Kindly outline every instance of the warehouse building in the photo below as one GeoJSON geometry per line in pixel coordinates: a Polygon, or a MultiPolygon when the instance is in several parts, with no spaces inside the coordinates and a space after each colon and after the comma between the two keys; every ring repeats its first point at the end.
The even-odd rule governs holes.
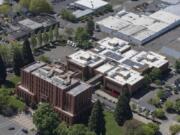
{"type": "Polygon", "coordinates": [[[42,62],[36,62],[24,68],[23,68],[21,73],[22,81],[16,88],[16,92],[18,96],[23,98],[27,104],[32,104],[30,105],[36,104],[40,102],[47,102],[51,104],[60,116],[60,119],[70,124],[81,121],[82,120],[86,118],[85,114],[89,112],[91,108],[91,99],[92,89],[91,85],[87,84],[88,83],[83,82],[76,78],[77,74],[76,72],[68,71],[64,66],[60,65],[48,65],[42,62]]]}
{"type": "Polygon", "coordinates": [[[177,15],[167,11],[163,10],[158,11],[148,16],[144,15],[138,15],[134,13],[128,12],[127,12],[123,10],[118,13],[114,16],[110,16],[104,19],[97,22],[95,23],[100,27],[101,31],[108,33],[111,35],[115,36],[133,44],[141,45],[146,43],[157,37],[180,24],[180,16],[177,15]]]}
{"type": "Polygon", "coordinates": [[[85,9],[98,10],[102,8],[107,5],[108,5],[108,2],[101,0],[78,0],[74,2],[74,6],[78,7],[82,9],[85,9]]]}
{"type": "Polygon", "coordinates": [[[9,26],[11,26],[10,29],[7,34],[8,35],[7,38],[8,41],[16,40],[20,40],[30,36],[31,34],[38,33],[40,30],[40,32],[47,31],[51,28],[54,28],[55,26],[59,26],[59,22],[53,17],[49,15],[43,14],[45,15],[32,16],[34,17],[26,18],[22,18],[24,19],[20,20],[16,23],[13,23],[9,26]]]}
{"type": "Polygon", "coordinates": [[[104,7],[108,5],[108,2],[101,0],[79,0],[75,1],[76,2],[70,4],[71,6],[76,8],[77,10],[74,11],[73,14],[77,19],[79,19],[83,17],[98,11],[102,11],[100,10],[104,9],[104,7]]]}

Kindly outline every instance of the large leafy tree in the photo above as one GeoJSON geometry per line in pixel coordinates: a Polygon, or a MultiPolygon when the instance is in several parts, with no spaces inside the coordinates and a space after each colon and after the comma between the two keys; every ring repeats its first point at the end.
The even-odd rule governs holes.
{"type": "Polygon", "coordinates": [[[179,112],[180,114],[180,99],[179,99],[177,100],[176,100],[174,108],[178,114],[179,112]]]}
{"type": "Polygon", "coordinates": [[[42,36],[44,44],[44,45],[48,44],[49,40],[49,36],[47,32],[44,32],[42,36]]]}
{"type": "Polygon", "coordinates": [[[94,32],[95,26],[95,22],[94,24],[93,18],[89,18],[86,25],[86,28],[89,35],[92,36],[94,32]]]}
{"type": "Polygon", "coordinates": [[[161,78],[161,73],[160,69],[156,68],[153,68],[150,74],[151,79],[153,80],[157,80],[161,78]]]}
{"type": "Polygon", "coordinates": [[[53,34],[53,29],[51,27],[48,33],[49,37],[49,41],[52,42],[53,40],[54,35],[53,34]]]}
{"type": "Polygon", "coordinates": [[[180,73],[180,60],[176,60],[175,64],[175,68],[177,73],[180,73]]]}
{"type": "Polygon", "coordinates": [[[37,40],[35,35],[31,36],[31,39],[30,40],[32,48],[35,49],[37,46],[37,40]]]}
{"type": "Polygon", "coordinates": [[[7,73],[6,72],[6,67],[4,62],[0,54],[0,85],[4,83],[6,80],[7,73]]]}
{"type": "Polygon", "coordinates": [[[15,75],[19,76],[20,75],[20,71],[23,66],[23,62],[24,64],[23,60],[22,53],[20,49],[21,48],[16,48],[14,49],[13,58],[13,67],[15,75]]]}
{"type": "Polygon", "coordinates": [[[56,25],[53,31],[54,36],[57,41],[59,37],[59,30],[58,25],[56,25]]]}
{"type": "Polygon", "coordinates": [[[21,7],[29,9],[30,4],[31,0],[20,0],[19,3],[21,7]]]}
{"type": "Polygon", "coordinates": [[[28,40],[29,39],[26,39],[23,44],[22,53],[24,61],[24,65],[27,65],[35,61],[34,60],[34,59],[31,48],[30,49],[30,44],[28,40]]]}
{"type": "Polygon", "coordinates": [[[42,45],[42,43],[43,39],[41,31],[39,31],[37,35],[37,40],[40,48],[42,45]]]}
{"type": "Polygon", "coordinates": [[[59,124],[56,130],[56,134],[59,135],[68,135],[69,130],[66,123],[64,122],[63,122],[59,124]]]}
{"type": "Polygon", "coordinates": [[[46,1],[48,0],[31,0],[29,8],[30,11],[35,13],[39,13],[46,12],[47,13],[52,12],[52,6],[46,1]]]}
{"type": "Polygon", "coordinates": [[[99,100],[97,101],[96,101],[93,107],[90,118],[89,117],[89,121],[88,126],[91,131],[93,131],[98,135],[105,135],[105,123],[103,111],[102,106],[99,100]]]}
{"type": "Polygon", "coordinates": [[[119,125],[121,125],[122,126],[126,120],[128,120],[132,118],[133,117],[131,109],[129,104],[130,100],[129,94],[125,92],[126,93],[124,93],[120,96],[118,97],[118,101],[114,112],[114,116],[115,120],[118,124],[119,125]]]}
{"type": "Polygon", "coordinates": [[[88,130],[87,127],[83,126],[85,125],[79,124],[77,124],[69,128],[69,134],[67,135],[97,135],[95,133],[88,130]]]}
{"type": "Polygon", "coordinates": [[[40,133],[44,135],[54,135],[55,133],[55,129],[58,127],[59,121],[57,113],[54,112],[52,107],[48,104],[47,103],[43,103],[39,105],[37,110],[36,111],[33,115],[33,122],[36,126],[40,133]]]}

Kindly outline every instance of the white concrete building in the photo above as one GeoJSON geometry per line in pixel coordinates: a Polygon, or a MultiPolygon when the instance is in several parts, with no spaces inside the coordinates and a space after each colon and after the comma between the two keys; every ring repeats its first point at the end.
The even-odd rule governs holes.
{"type": "Polygon", "coordinates": [[[86,9],[97,10],[109,4],[108,3],[108,2],[101,0],[78,0],[74,2],[74,5],[83,9],[86,9]]]}
{"type": "Polygon", "coordinates": [[[101,31],[105,32],[134,44],[142,45],[166,32],[171,29],[175,27],[180,24],[180,16],[177,15],[166,11],[160,10],[148,16],[142,15],[138,15],[134,13],[130,13],[125,11],[121,11],[114,16],[110,16],[104,19],[97,22],[95,23],[100,27],[101,31]]]}
{"type": "Polygon", "coordinates": [[[114,37],[112,38],[108,37],[106,38],[105,38],[97,42],[98,45],[102,48],[108,49],[114,51],[116,51],[120,53],[123,53],[129,50],[130,50],[131,47],[128,42],[118,38],[114,37]]]}

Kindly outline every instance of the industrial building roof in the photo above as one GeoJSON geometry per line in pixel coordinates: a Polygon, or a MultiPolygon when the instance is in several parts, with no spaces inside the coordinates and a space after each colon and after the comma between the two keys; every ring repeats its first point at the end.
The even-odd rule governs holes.
{"type": "Polygon", "coordinates": [[[75,62],[77,63],[75,64],[79,64],[83,66],[88,66],[93,67],[103,62],[104,60],[105,62],[105,58],[94,53],[90,51],[85,51],[81,50],[77,52],[73,54],[72,53],[69,57],[68,55],[68,58],[75,62]]]}
{"type": "Polygon", "coordinates": [[[169,4],[176,4],[180,3],[180,0],[160,0],[169,4]]]}
{"type": "Polygon", "coordinates": [[[150,15],[150,17],[151,17],[160,21],[164,22],[168,24],[171,24],[175,22],[180,21],[180,16],[178,16],[169,12],[168,12],[161,10],[156,12],[155,13],[150,15]]]}
{"type": "Polygon", "coordinates": [[[168,8],[167,7],[167,11],[161,10],[158,11],[148,16],[144,15],[138,15],[134,13],[124,11],[121,11],[114,16],[110,16],[104,19],[97,22],[96,23],[101,26],[99,27],[105,30],[103,31],[116,35],[114,36],[119,36],[125,39],[126,40],[137,43],[137,41],[143,43],[148,41],[157,36],[163,32],[166,31],[173,26],[180,24],[180,16],[179,16],[175,14],[180,14],[179,12],[180,10],[180,6],[175,8],[172,10],[171,8],[172,12],[168,12],[168,8]],[[176,12],[173,15],[173,11],[176,12]]]}
{"type": "Polygon", "coordinates": [[[79,0],[74,3],[77,4],[81,6],[86,7],[90,9],[95,10],[100,8],[108,4],[108,2],[101,0],[79,0]]]}
{"type": "Polygon", "coordinates": [[[28,18],[25,19],[20,21],[19,20],[19,24],[20,24],[27,27],[28,28],[32,29],[33,30],[37,29],[42,27],[43,25],[28,18]]]}
{"type": "Polygon", "coordinates": [[[80,18],[87,15],[92,13],[94,11],[90,9],[86,9],[84,10],[77,10],[72,13],[76,18],[80,18]]]}
{"type": "Polygon", "coordinates": [[[180,16],[180,0],[179,0],[179,4],[175,5],[168,6],[167,8],[163,9],[163,11],[164,11],[174,14],[178,16],[180,16]]]}

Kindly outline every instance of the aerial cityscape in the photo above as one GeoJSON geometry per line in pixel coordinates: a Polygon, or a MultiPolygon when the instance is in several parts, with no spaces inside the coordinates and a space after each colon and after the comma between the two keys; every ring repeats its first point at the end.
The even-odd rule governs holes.
{"type": "Polygon", "coordinates": [[[180,135],[180,0],[0,0],[0,135],[180,135]]]}

